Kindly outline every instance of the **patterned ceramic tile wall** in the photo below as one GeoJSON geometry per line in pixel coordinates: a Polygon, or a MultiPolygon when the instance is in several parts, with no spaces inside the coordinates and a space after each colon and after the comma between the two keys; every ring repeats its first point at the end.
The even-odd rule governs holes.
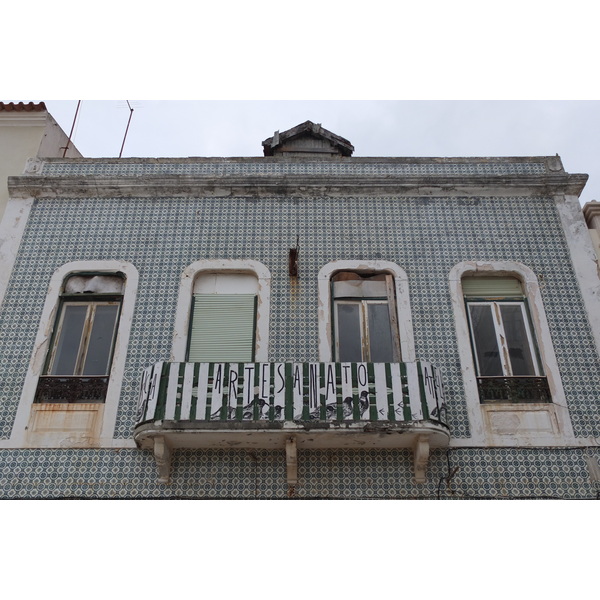
{"type": "Polygon", "coordinates": [[[343,162],[271,162],[265,159],[260,162],[220,162],[216,161],[183,163],[171,162],[144,163],[112,162],[44,162],[40,174],[46,176],[73,176],[92,175],[111,176],[122,175],[127,176],[173,174],[181,174],[215,176],[236,176],[313,175],[380,176],[431,175],[533,175],[547,173],[547,168],[543,162],[469,163],[433,163],[399,164],[343,162]]]}
{"type": "MultiPolygon", "coordinates": [[[[541,449],[455,449],[433,451],[430,460],[427,482],[421,485],[412,484],[412,456],[409,450],[302,451],[299,455],[297,498],[366,499],[375,498],[566,498],[596,498],[600,492],[598,485],[590,480],[584,449],[545,450],[541,449]],[[448,475],[456,469],[454,476],[448,482],[448,475]]],[[[283,451],[208,450],[204,451],[181,450],[174,453],[171,484],[158,484],[155,463],[150,453],[136,450],[63,450],[37,449],[33,450],[0,450],[0,498],[53,498],[70,497],[93,498],[287,498],[285,455],[283,451]]],[[[592,457],[598,460],[600,453],[596,452],[592,457]]]]}
{"type": "MultiPolygon", "coordinates": [[[[431,361],[443,369],[449,401],[449,422],[455,439],[470,436],[448,287],[448,272],[462,260],[518,260],[532,269],[543,282],[542,294],[576,436],[600,438],[600,368],[553,200],[541,198],[488,198],[484,199],[392,198],[303,199],[284,197],[263,199],[103,199],[35,201],[0,317],[0,439],[9,438],[51,274],[57,267],[74,260],[129,260],[139,270],[140,282],[115,433],[115,438],[132,439],[137,391],[143,367],[169,358],[181,270],[199,258],[250,258],[266,264],[273,277],[269,359],[276,361],[317,361],[317,273],[324,264],[337,259],[382,259],[398,263],[409,276],[417,358],[431,361]],[[287,251],[300,236],[300,276],[296,282],[287,275],[287,251]]],[[[77,479],[95,461],[108,467],[112,479],[128,480],[114,468],[117,458],[121,466],[144,471],[137,482],[152,495],[195,495],[187,489],[175,492],[157,484],[153,460],[139,451],[5,451],[1,454],[10,463],[65,460],[64,477],[77,479]]],[[[411,487],[408,452],[370,452],[368,461],[405,465],[407,476],[399,480],[395,470],[393,490],[378,483],[373,495],[424,494],[421,487],[411,487]]],[[[464,484],[470,495],[483,495],[484,488],[471,464],[487,465],[500,450],[465,450],[452,452],[465,461],[464,484]]],[[[199,469],[213,454],[182,452],[176,455],[173,481],[188,479],[182,473],[199,469]]],[[[307,483],[302,493],[308,496],[344,496],[348,491],[346,477],[338,475],[339,487],[324,478],[321,489],[307,483]]],[[[578,451],[532,450],[544,465],[556,463],[565,469],[578,451]]],[[[343,457],[341,471],[356,469],[359,497],[367,497],[367,477],[362,467],[349,467],[358,454],[337,453],[343,457]]],[[[274,489],[264,489],[264,497],[282,495],[285,463],[272,459],[274,489]]],[[[118,496],[117,484],[104,483],[81,487],[81,495],[118,496]]],[[[578,480],[573,481],[582,497],[592,493],[578,480]]],[[[535,490],[550,490],[556,478],[551,477],[535,490]]],[[[30,487],[34,470],[17,480],[30,487]]],[[[513,494],[517,481],[507,476],[507,490],[513,494]]],[[[253,486],[246,482],[237,491],[248,496],[253,486]]],[[[522,451],[507,451],[506,465],[522,451]]],[[[515,461],[516,477],[522,477],[524,467],[515,461]]],[[[311,461],[327,460],[315,453],[311,461]]],[[[494,479],[494,490],[504,484],[494,479]]],[[[69,484],[73,495],[79,484],[69,484]]],[[[232,457],[229,470],[236,468],[232,457]]]]}

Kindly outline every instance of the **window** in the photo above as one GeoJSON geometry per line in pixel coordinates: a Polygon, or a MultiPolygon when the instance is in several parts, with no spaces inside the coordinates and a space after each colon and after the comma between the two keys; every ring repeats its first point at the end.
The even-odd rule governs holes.
{"type": "Polygon", "coordinates": [[[323,266],[318,273],[318,310],[319,358],[320,362],[343,361],[377,362],[415,361],[415,354],[408,277],[405,271],[393,262],[382,260],[335,260],[323,266]]]}
{"type": "Polygon", "coordinates": [[[236,355],[242,357],[240,362],[268,362],[271,275],[266,266],[260,262],[248,259],[201,259],[187,266],[182,274],[175,319],[171,360],[175,362],[215,362],[219,360],[225,362],[238,360],[230,350],[236,349],[236,355]]]}
{"type": "Polygon", "coordinates": [[[369,274],[350,271],[343,271],[334,275],[331,279],[334,317],[335,347],[335,360],[342,362],[398,362],[400,358],[400,349],[397,323],[394,284],[392,275],[383,273],[369,274]]]}
{"type": "Polygon", "coordinates": [[[258,283],[256,276],[250,273],[201,273],[195,280],[188,341],[187,360],[191,362],[253,362],[255,353],[256,307],[257,303],[258,283]]]}
{"type": "Polygon", "coordinates": [[[575,439],[538,279],[534,271],[518,261],[464,261],[455,265],[449,272],[449,292],[455,320],[458,357],[460,361],[466,408],[469,418],[469,444],[473,446],[564,446],[575,439]]]}
{"type": "Polygon", "coordinates": [[[126,261],[114,260],[87,260],[70,262],[59,267],[51,276],[9,443],[16,447],[40,448],[45,447],[113,447],[115,426],[125,371],[128,345],[136,302],[139,274],[134,265],[126,261]],[[77,312],[84,313],[82,329],[77,337],[77,312]],[[116,302],[118,308],[113,328],[111,323],[115,308],[98,308],[102,306],[113,306],[116,302]],[[103,323],[108,323],[108,329],[98,334],[103,323]]]}
{"type": "Polygon", "coordinates": [[[43,376],[39,379],[35,399],[37,403],[84,403],[105,401],[122,301],[124,278],[118,275],[94,274],[86,275],[78,274],[67,277],[61,296],[49,351],[43,376]]]}
{"type": "Polygon", "coordinates": [[[550,402],[551,398],[547,380],[541,366],[537,344],[521,282],[516,277],[466,277],[461,281],[465,300],[480,399],[481,403],[492,402],[550,402]]]}

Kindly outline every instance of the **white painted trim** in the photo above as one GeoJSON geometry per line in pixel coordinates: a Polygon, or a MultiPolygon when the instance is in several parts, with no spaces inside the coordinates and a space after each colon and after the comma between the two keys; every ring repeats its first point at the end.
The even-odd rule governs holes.
{"type": "Polygon", "coordinates": [[[250,273],[255,275],[258,281],[255,360],[259,362],[268,362],[271,275],[266,266],[256,260],[236,259],[201,259],[191,264],[183,271],[177,304],[171,356],[170,360],[174,362],[184,362],[186,358],[187,338],[189,329],[194,282],[199,273],[203,272],[232,273],[250,273]]]}
{"type": "Polygon", "coordinates": [[[2,267],[0,270],[0,306],[1,306],[7,290],[8,284],[27,222],[33,205],[33,198],[28,198],[24,199],[9,199],[4,214],[0,223],[0,263],[2,267]]]}
{"type": "Polygon", "coordinates": [[[394,278],[401,355],[404,362],[411,362],[416,361],[408,279],[406,272],[400,267],[394,263],[382,260],[337,260],[327,264],[320,269],[318,276],[318,324],[319,346],[319,361],[324,362],[331,362],[333,354],[333,342],[331,316],[331,288],[330,281],[332,276],[339,271],[374,272],[391,274],[394,278]]]}
{"type": "MultiPolygon", "coordinates": [[[[104,440],[101,446],[93,446],[96,448],[100,447],[104,448],[125,449],[129,448],[133,449],[137,447],[134,440],[113,438],[115,439],[104,440]]],[[[25,447],[21,441],[11,439],[9,440],[0,440],[0,449],[21,449],[25,447]]],[[[66,449],[63,446],[62,449],[66,449]]]]}
{"type": "Polygon", "coordinates": [[[30,113],[15,112],[8,113],[0,114],[0,127],[13,126],[38,127],[45,127],[48,113],[45,111],[38,111],[30,113]]]}
{"type": "Polygon", "coordinates": [[[580,289],[599,357],[600,357],[600,264],[582,212],[578,197],[566,195],[555,197],[556,206],[561,222],[571,257],[571,260],[580,289]]]}
{"type": "MultiPolygon", "coordinates": [[[[571,445],[575,442],[564,391],[537,278],[534,272],[523,264],[512,261],[495,262],[491,261],[465,261],[458,264],[450,271],[449,278],[450,294],[453,308],[465,395],[472,436],[469,445],[514,446],[560,446],[571,445]],[[485,426],[485,406],[480,403],[466,311],[461,281],[466,274],[476,274],[480,276],[513,276],[520,280],[528,302],[543,369],[547,378],[552,397],[551,409],[554,411],[560,431],[557,435],[546,434],[534,435],[504,435],[492,434],[485,426]]],[[[460,439],[452,444],[460,447],[460,439]]],[[[515,414],[522,409],[518,405],[515,414]]]]}
{"type": "Polygon", "coordinates": [[[126,279],[122,305],[105,403],[103,420],[98,445],[102,447],[113,447],[114,430],[125,366],[125,362],[137,292],[139,278],[137,269],[130,263],[124,261],[106,260],[104,261],[77,261],[68,263],[58,268],[51,278],[31,359],[29,364],[21,397],[14,424],[10,441],[18,447],[24,447],[26,430],[38,381],[44,367],[64,279],[70,274],[89,271],[111,273],[122,272],[126,279]]]}

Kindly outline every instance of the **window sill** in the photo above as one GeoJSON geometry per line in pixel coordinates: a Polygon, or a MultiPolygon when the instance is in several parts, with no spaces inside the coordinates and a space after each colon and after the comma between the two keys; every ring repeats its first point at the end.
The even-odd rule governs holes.
{"type": "Polygon", "coordinates": [[[480,405],[488,437],[496,445],[539,445],[545,443],[553,445],[564,441],[564,437],[560,429],[558,416],[556,410],[556,405],[551,403],[497,403],[480,405]]]}
{"type": "Polygon", "coordinates": [[[98,447],[104,412],[104,404],[92,403],[67,404],[63,403],[32,404],[30,417],[27,427],[24,447],[33,448],[87,448],[98,447]]]}

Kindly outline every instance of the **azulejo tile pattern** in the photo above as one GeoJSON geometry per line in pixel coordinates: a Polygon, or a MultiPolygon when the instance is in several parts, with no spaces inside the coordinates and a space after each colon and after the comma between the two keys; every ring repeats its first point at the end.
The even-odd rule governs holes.
{"type": "MultiPolygon", "coordinates": [[[[298,483],[294,491],[294,498],[359,499],[410,498],[445,499],[486,498],[597,498],[600,493],[599,485],[591,482],[583,449],[548,450],[540,449],[453,449],[434,451],[431,456],[427,482],[419,486],[411,482],[412,456],[409,450],[303,451],[299,458],[298,483]]],[[[285,455],[283,451],[208,450],[204,451],[185,450],[176,452],[173,461],[172,484],[162,484],[157,481],[154,462],[150,453],[133,450],[36,449],[32,450],[0,450],[0,498],[133,498],[282,499],[288,497],[285,470],[285,455]]]]}
{"type": "Polygon", "coordinates": [[[92,162],[44,162],[40,173],[45,176],[81,176],[85,175],[118,176],[177,174],[216,176],[224,176],[325,175],[368,176],[446,175],[532,175],[547,173],[546,165],[540,162],[456,163],[446,162],[442,163],[388,164],[383,163],[325,162],[272,162],[264,160],[259,163],[249,162],[185,162],[129,163],[124,161],[116,163],[96,161],[92,162]]]}
{"type": "MultiPolygon", "coordinates": [[[[272,361],[317,361],[317,275],[322,266],[334,260],[381,259],[394,262],[408,272],[417,358],[430,361],[443,369],[448,398],[448,417],[454,439],[470,437],[448,285],[448,272],[463,260],[516,260],[530,267],[543,282],[542,295],[576,437],[600,438],[600,367],[553,200],[545,198],[448,198],[348,197],[343,199],[278,197],[254,198],[58,199],[35,201],[0,315],[0,438],[9,439],[51,275],[57,267],[74,260],[128,260],[138,268],[140,279],[115,433],[116,439],[131,439],[141,372],[148,364],[169,359],[180,276],[186,266],[201,258],[250,258],[264,263],[272,273],[272,306],[269,356],[272,361]],[[300,236],[299,279],[291,280],[287,273],[287,252],[300,236]]],[[[297,497],[366,498],[400,497],[529,496],[594,497],[597,492],[589,476],[583,450],[517,449],[460,449],[433,452],[427,485],[412,485],[412,459],[409,451],[303,451],[297,497]],[[461,468],[447,486],[445,480],[448,462],[461,468]]],[[[154,461],[145,451],[120,450],[0,450],[0,493],[7,497],[287,497],[284,455],[276,452],[212,451],[175,453],[172,486],[158,484],[154,461]]]]}

